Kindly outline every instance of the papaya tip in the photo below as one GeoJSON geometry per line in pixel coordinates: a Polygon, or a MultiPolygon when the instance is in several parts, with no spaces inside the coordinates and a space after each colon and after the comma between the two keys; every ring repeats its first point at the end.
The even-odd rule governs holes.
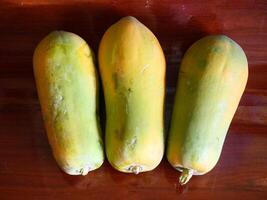
{"type": "Polygon", "coordinates": [[[86,167],[88,168],[84,168],[80,169],[80,174],[84,176],[87,175],[90,170],[90,167],[86,167]]]}
{"type": "Polygon", "coordinates": [[[179,183],[182,185],[184,185],[190,180],[194,173],[194,170],[190,169],[188,169],[184,168],[182,171],[182,173],[180,177],[179,178],[179,183]]]}
{"type": "Polygon", "coordinates": [[[142,171],[142,168],[139,166],[138,165],[130,167],[130,171],[135,174],[137,175],[138,174],[142,171]]]}

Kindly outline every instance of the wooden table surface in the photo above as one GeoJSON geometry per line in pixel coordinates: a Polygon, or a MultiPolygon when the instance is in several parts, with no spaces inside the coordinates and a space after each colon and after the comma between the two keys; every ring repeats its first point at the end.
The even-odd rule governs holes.
{"type": "MultiPolygon", "coordinates": [[[[69,1],[27,0],[23,1],[13,0],[0,0],[0,200],[16,200],[25,199],[48,200],[115,199],[138,199],[142,200],[173,199],[217,199],[243,199],[267,200],[267,195],[267,19],[267,1],[259,0],[230,1],[226,0],[209,1],[139,0],[117,1],[119,0],[69,1]],[[85,176],[69,176],[60,171],[53,159],[44,129],[32,71],[32,55],[35,47],[40,40],[52,30],[65,30],[74,32],[83,37],[96,52],[101,38],[105,30],[112,24],[125,15],[132,15],[136,17],[152,30],[158,38],[163,47],[167,61],[167,76],[166,131],[168,127],[180,60],[186,49],[196,40],[206,35],[213,34],[226,34],[240,44],[244,49],[247,55],[249,63],[249,80],[240,104],[229,131],[219,163],[211,172],[203,176],[193,177],[190,183],[181,189],[178,184],[179,173],[173,169],[164,158],[161,164],[154,171],[136,175],[123,174],[114,170],[106,161],[100,169],[92,172],[85,176]]],[[[101,108],[103,112],[103,95],[101,101],[101,108]]]]}

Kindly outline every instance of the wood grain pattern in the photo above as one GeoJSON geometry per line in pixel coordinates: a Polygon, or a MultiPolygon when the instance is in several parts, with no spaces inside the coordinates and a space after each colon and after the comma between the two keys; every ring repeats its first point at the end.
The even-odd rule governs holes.
{"type": "MultiPolygon", "coordinates": [[[[252,199],[267,200],[267,48],[267,2],[263,0],[223,1],[204,1],[140,0],[130,0],[126,1],[112,0],[85,1],[79,0],[60,0],[56,1],[42,0],[37,1],[31,0],[1,0],[0,5],[0,154],[0,200],[35,199],[41,200],[54,199],[78,199],[142,199],[146,200],[167,199],[252,199]],[[180,60],[186,49],[199,38],[209,34],[226,34],[240,44],[244,49],[248,57],[249,65],[249,82],[228,134],[221,158],[214,170],[204,176],[194,177],[188,185],[182,189],[178,187],[177,181],[179,174],[164,160],[156,170],[136,176],[120,173],[111,168],[107,162],[98,170],[84,177],[78,177],[68,176],[59,170],[52,156],[47,140],[41,117],[40,108],[36,92],[32,69],[32,54],[37,43],[47,34],[53,30],[65,30],[75,32],[84,38],[97,54],[98,44],[105,30],[120,18],[127,15],[132,15],[136,17],[152,30],[158,38],[163,47],[167,61],[166,129],[168,128],[180,60]]],[[[101,101],[102,112],[104,107],[102,96],[101,101]]]]}

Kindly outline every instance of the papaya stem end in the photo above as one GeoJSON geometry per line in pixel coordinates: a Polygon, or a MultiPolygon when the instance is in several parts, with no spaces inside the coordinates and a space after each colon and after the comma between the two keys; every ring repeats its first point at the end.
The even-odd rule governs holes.
{"type": "Polygon", "coordinates": [[[134,166],[130,168],[131,172],[137,175],[138,174],[142,171],[142,168],[141,167],[137,165],[138,166],[134,166]]]}
{"type": "Polygon", "coordinates": [[[194,171],[195,170],[191,169],[184,168],[182,171],[182,173],[180,177],[179,178],[179,183],[182,185],[186,184],[191,178],[193,176],[194,172],[194,171]]]}
{"type": "Polygon", "coordinates": [[[87,175],[90,170],[89,166],[88,168],[81,168],[80,170],[80,174],[84,176],[87,175]]]}

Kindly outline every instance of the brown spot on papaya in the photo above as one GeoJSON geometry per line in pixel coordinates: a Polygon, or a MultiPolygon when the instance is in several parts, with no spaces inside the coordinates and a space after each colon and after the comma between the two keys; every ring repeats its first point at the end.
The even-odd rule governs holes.
{"type": "Polygon", "coordinates": [[[118,74],[117,73],[113,73],[112,76],[113,81],[114,85],[114,89],[117,90],[118,88],[118,83],[119,85],[118,80],[118,74]]]}
{"type": "Polygon", "coordinates": [[[132,91],[132,89],[130,88],[128,88],[128,92],[131,93],[132,91]]]}
{"type": "Polygon", "coordinates": [[[121,130],[117,129],[116,128],[115,133],[116,137],[120,140],[123,140],[123,132],[121,130]]]}

